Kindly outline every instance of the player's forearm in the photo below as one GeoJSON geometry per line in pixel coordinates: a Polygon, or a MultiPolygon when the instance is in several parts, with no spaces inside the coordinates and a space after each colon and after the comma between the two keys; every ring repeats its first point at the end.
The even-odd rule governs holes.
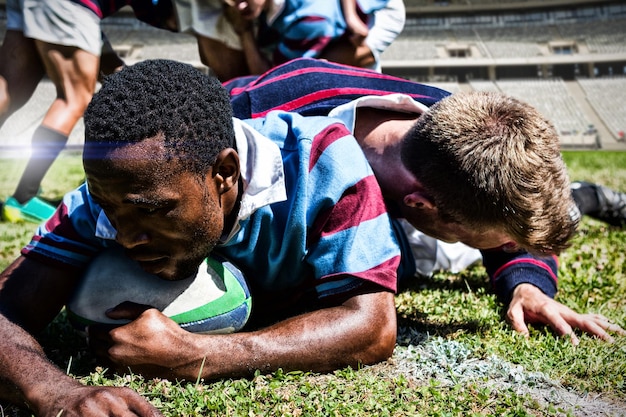
{"type": "Polygon", "coordinates": [[[497,251],[481,251],[483,256],[483,261],[492,282],[495,291],[500,299],[505,305],[509,304],[514,290],[519,284],[528,283],[537,287],[544,293],[553,299],[557,291],[558,275],[558,259],[555,257],[539,257],[523,252],[509,253],[497,251]]]}
{"type": "Polygon", "coordinates": [[[29,334],[18,326],[8,321],[5,317],[0,315],[0,360],[0,399],[22,406],[27,405],[36,410],[39,404],[49,401],[57,393],[63,391],[62,387],[79,386],[79,382],[66,375],[47,359],[43,350],[36,340],[29,334]]]}
{"type": "MultiPolygon", "coordinates": [[[[393,303],[393,293],[380,293],[373,297],[371,293],[359,297],[370,297],[366,312],[357,312],[350,306],[341,306],[319,310],[289,319],[260,331],[198,338],[195,350],[206,354],[201,375],[206,379],[250,375],[257,371],[270,372],[280,368],[284,370],[296,370],[324,372],[344,367],[375,363],[387,359],[392,353],[395,345],[396,331],[395,307],[393,303]]],[[[199,367],[195,371],[185,377],[197,378],[199,367]]]]}
{"type": "Polygon", "coordinates": [[[261,74],[269,70],[271,66],[269,61],[265,58],[257,46],[255,36],[252,30],[250,30],[239,33],[243,51],[250,74],[261,74]]]}

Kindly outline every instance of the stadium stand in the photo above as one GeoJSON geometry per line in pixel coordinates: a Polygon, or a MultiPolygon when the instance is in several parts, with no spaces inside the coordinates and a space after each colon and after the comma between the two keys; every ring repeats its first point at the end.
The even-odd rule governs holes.
{"type": "Polygon", "coordinates": [[[597,132],[593,124],[589,121],[568,91],[562,79],[558,78],[551,79],[529,79],[501,80],[496,82],[498,89],[504,93],[528,102],[535,107],[553,122],[562,139],[563,145],[569,147],[592,148],[598,148],[597,132]]]}
{"type": "Polygon", "coordinates": [[[586,98],[613,135],[619,140],[623,141],[625,139],[626,125],[626,87],[626,77],[620,75],[619,77],[601,78],[597,79],[579,78],[578,82],[586,94],[586,98]]]}
{"type": "Polygon", "coordinates": [[[602,0],[547,1],[519,0],[498,1],[492,0],[405,0],[407,18],[404,33],[383,53],[382,62],[384,72],[456,91],[468,89],[504,92],[518,97],[534,105],[552,120],[561,135],[563,146],[582,149],[599,148],[626,150],[626,115],[625,102],[626,86],[622,83],[626,78],[626,2],[602,0]]]}
{"type": "Polygon", "coordinates": [[[469,84],[472,89],[476,91],[477,91],[500,92],[502,92],[501,91],[495,83],[495,82],[488,80],[469,80],[469,84]]]}

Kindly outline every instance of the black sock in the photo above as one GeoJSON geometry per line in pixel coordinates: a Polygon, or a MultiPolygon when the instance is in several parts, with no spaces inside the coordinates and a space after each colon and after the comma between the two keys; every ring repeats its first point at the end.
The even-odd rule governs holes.
{"type": "Polygon", "coordinates": [[[45,126],[39,126],[34,132],[31,145],[32,149],[31,156],[13,196],[20,204],[23,204],[32,198],[37,195],[43,178],[48,170],[64,147],[69,137],[45,126]]]}
{"type": "Polygon", "coordinates": [[[573,198],[579,209],[582,215],[598,212],[600,210],[600,206],[596,189],[594,184],[583,182],[581,181],[572,183],[571,189],[573,198]]]}

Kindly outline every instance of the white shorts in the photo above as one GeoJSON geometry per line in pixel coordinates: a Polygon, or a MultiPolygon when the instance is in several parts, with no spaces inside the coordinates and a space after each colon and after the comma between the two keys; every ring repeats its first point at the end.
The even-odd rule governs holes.
{"type": "Polygon", "coordinates": [[[100,26],[100,19],[92,12],[83,6],[67,0],[7,0],[6,6],[7,14],[7,30],[13,30],[22,31],[26,37],[53,44],[76,47],[99,56],[102,48],[102,38],[100,26]]]}
{"type": "Polygon", "coordinates": [[[224,44],[231,49],[242,50],[240,39],[238,35],[234,30],[232,26],[227,20],[223,13],[223,0],[173,0],[179,31],[185,33],[195,34],[222,42],[224,44]]]}
{"type": "Polygon", "coordinates": [[[375,11],[371,20],[369,31],[365,41],[374,56],[376,64],[371,68],[381,72],[380,60],[380,56],[386,49],[398,36],[402,31],[404,27],[406,18],[406,12],[403,0],[389,0],[386,6],[382,9],[375,11]]]}
{"type": "MultiPolygon", "coordinates": [[[[223,0],[174,0],[174,4],[178,23],[179,31],[194,34],[198,34],[221,42],[232,49],[242,50],[240,38],[223,14],[223,0]]],[[[372,68],[380,71],[380,55],[397,37],[401,32],[405,24],[406,14],[403,0],[390,0],[383,9],[375,11],[370,22],[370,29],[365,42],[373,53],[376,63],[372,68]]]]}
{"type": "Polygon", "coordinates": [[[414,257],[416,270],[420,275],[429,276],[434,272],[439,270],[443,270],[455,273],[463,270],[473,264],[482,260],[482,256],[479,250],[468,246],[460,242],[454,243],[447,243],[436,239],[426,235],[416,229],[405,220],[403,218],[400,223],[406,235],[414,257]]]}

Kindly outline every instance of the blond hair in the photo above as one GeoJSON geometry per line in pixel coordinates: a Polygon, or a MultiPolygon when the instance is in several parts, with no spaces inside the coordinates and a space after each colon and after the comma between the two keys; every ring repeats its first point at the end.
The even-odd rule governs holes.
{"type": "Polygon", "coordinates": [[[433,199],[443,219],[480,229],[500,227],[524,249],[537,253],[558,253],[566,247],[578,223],[574,201],[571,196],[570,184],[565,165],[561,157],[558,136],[552,124],[533,107],[512,97],[492,92],[462,92],[442,99],[421,116],[402,142],[402,161],[424,186],[433,199]]]}

